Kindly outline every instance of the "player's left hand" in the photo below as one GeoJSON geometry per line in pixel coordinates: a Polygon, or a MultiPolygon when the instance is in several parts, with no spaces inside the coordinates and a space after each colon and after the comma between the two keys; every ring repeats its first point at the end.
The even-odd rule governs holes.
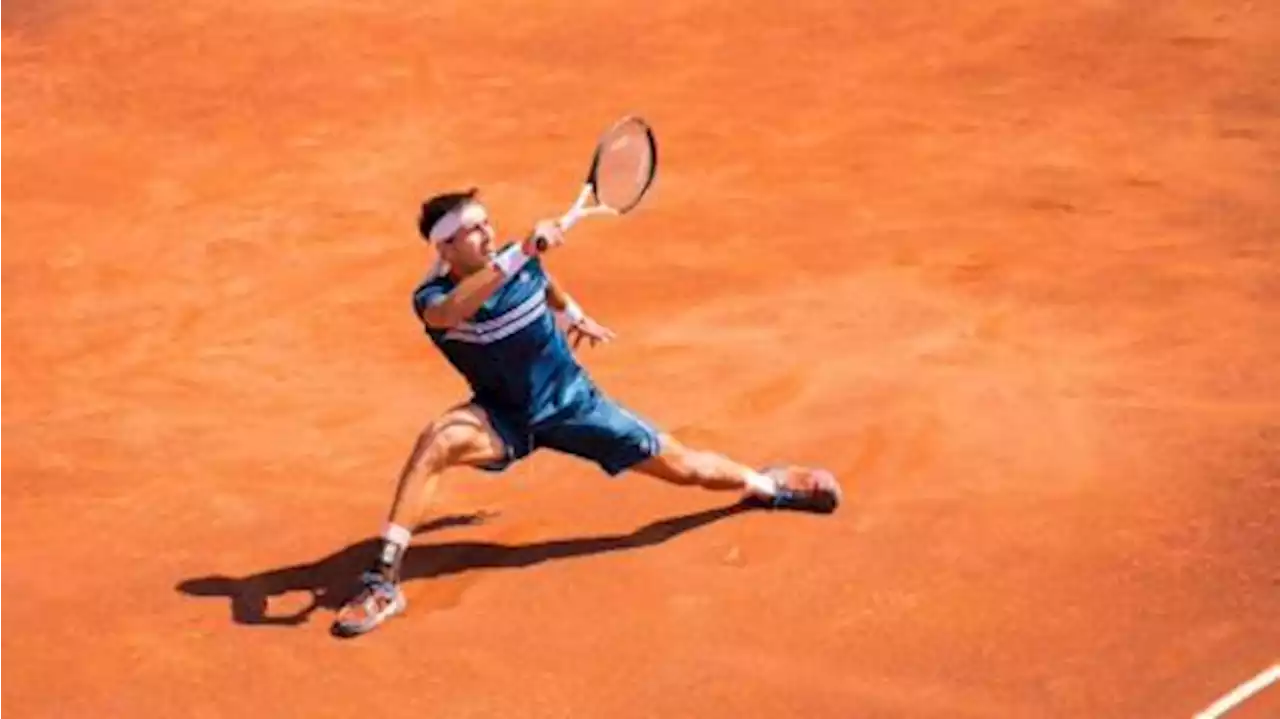
{"type": "Polygon", "coordinates": [[[584,339],[588,340],[592,348],[603,342],[607,342],[615,338],[615,333],[611,330],[589,317],[584,317],[568,327],[566,332],[568,337],[572,340],[572,345],[575,350],[584,339]]]}

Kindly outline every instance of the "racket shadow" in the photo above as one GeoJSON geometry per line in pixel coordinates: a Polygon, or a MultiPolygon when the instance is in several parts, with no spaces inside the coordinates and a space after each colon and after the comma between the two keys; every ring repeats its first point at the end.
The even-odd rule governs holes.
{"type": "MultiPolygon", "coordinates": [[[[375,558],[381,542],[379,538],[368,538],[314,561],[266,570],[242,577],[212,575],[181,580],[174,589],[187,596],[223,598],[230,601],[231,619],[236,624],[256,626],[301,626],[318,610],[335,612],[357,591],[359,575],[375,558]],[[290,613],[273,615],[268,612],[269,599],[293,592],[309,592],[310,604],[290,613]]],[[[409,547],[401,573],[406,582],[454,575],[477,569],[526,568],[550,561],[653,546],[700,527],[755,509],[755,505],[739,503],[656,521],[625,534],[582,537],[514,545],[463,541],[409,547]]],[[[481,524],[487,519],[478,515],[453,515],[417,527],[415,534],[427,533],[448,527],[481,524]]]]}

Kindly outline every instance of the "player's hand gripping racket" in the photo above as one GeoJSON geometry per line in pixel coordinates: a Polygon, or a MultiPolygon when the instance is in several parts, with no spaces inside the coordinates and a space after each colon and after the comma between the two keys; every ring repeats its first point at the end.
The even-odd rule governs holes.
{"type": "MultiPolygon", "coordinates": [[[[575,203],[558,221],[560,232],[566,232],[581,219],[592,216],[625,214],[637,206],[653,184],[657,167],[657,148],[655,136],[650,126],[641,118],[633,116],[620,120],[607,130],[599,139],[586,180],[575,203]]],[[[540,237],[536,241],[539,251],[546,250],[546,240],[540,237]]]]}

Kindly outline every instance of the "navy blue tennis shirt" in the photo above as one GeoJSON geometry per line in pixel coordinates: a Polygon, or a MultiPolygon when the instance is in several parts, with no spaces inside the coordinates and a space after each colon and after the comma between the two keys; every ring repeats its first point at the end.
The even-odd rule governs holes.
{"type": "MultiPolygon", "coordinates": [[[[576,359],[565,335],[557,326],[546,299],[549,280],[540,258],[531,258],[481,305],[472,317],[446,330],[423,325],[427,334],[456,370],[463,375],[473,392],[472,402],[484,409],[493,428],[503,441],[505,456],[482,467],[497,472],[544,446],[595,462],[609,475],[616,475],[663,451],[658,428],[603,393],[576,359]]],[[[458,284],[446,275],[428,277],[414,292],[413,305],[420,319],[426,308],[452,291],[458,284]]]]}
{"type": "MultiPolygon", "coordinates": [[[[510,419],[529,426],[550,419],[556,412],[583,398],[591,389],[588,375],[574,356],[563,333],[557,328],[546,299],[548,279],[540,258],[531,259],[488,298],[472,317],[449,329],[424,326],[426,332],[456,370],[464,376],[480,405],[500,411],[510,419]]],[[[451,292],[458,285],[451,277],[444,275],[425,280],[414,292],[413,303],[419,318],[429,305],[451,292]]]]}

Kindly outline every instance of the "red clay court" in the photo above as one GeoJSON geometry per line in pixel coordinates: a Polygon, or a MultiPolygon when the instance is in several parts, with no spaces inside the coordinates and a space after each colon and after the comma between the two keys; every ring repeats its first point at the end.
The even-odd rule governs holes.
{"type": "MultiPolygon", "coordinates": [[[[18,0],[4,14],[3,495],[4,717],[56,717],[847,718],[851,717],[1191,717],[1280,657],[1280,9],[1262,1],[906,3],[770,2],[290,2],[242,4],[18,0]],[[581,223],[547,266],[620,339],[581,356],[604,389],[683,439],[758,465],[781,460],[829,467],[843,479],[848,501],[835,516],[730,511],[733,497],[671,487],[634,475],[610,480],[583,462],[542,452],[503,477],[455,472],[407,560],[409,613],[366,637],[338,642],[327,633],[340,592],[371,549],[414,434],[465,390],[414,321],[409,296],[434,256],[415,234],[418,202],[436,191],[477,184],[508,235],[571,203],[597,132],[631,111],[652,121],[663,152],[655,191],[632,217],[581,223]]],[[[1231,719],[1280,716],[1280,687],[1271,686],[1231,711],[1231,719]]]]}

